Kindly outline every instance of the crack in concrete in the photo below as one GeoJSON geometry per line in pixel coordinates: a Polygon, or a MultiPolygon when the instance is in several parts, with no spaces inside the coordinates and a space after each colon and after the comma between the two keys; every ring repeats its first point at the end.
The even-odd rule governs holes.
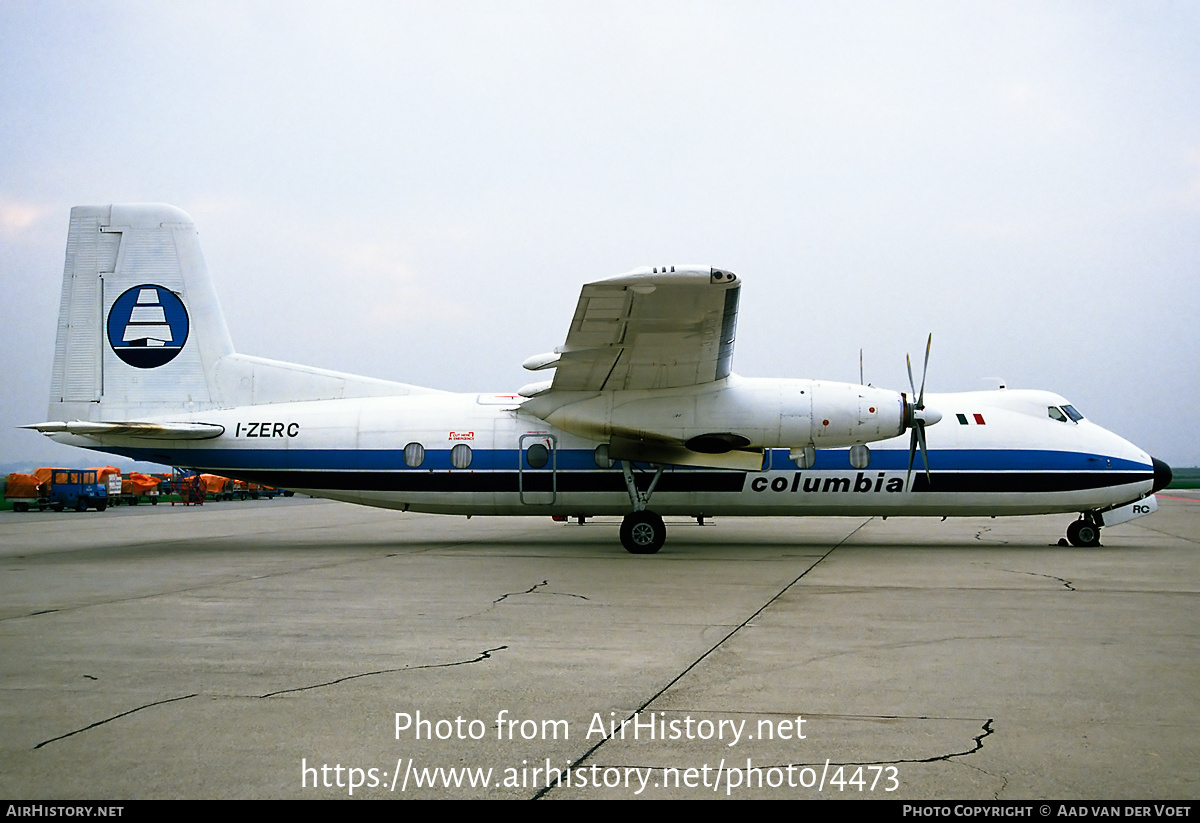
{"type": "MultiPolygon", "coordinates": [[[[506,593],[493,601],[493,605],[498,604],[509,597],[524,594],[530,594],[534,593],[539,589],[548,585],[548,579],[532,586],[528,589],[523,591],[506,593]]],[[[571,593],[555,592],[547,592],[545,593],[560,596],[572,597],[584,600],[589,600],[586,596],[571,593]]]]}
{"type": "Polygon", "coordinates": [[[968,756],[977,752],[983,748],[983,740],[995,733],[993,726],[994,718],[988,718],[983,725],[981,734],[974,737],[975,747],[967,751],[948,754],[926,759],[906,760],[894,761],[897,762],[909,762],[913,763],[930,762],[949,761],[951,758],[968,756]]]}
{"type": "Polygon", "coordinates": [[[526,594],[542,593],[557,596],[575,598],[586,601],[591,599],[580,594],[553,591],[547,592],[538,592],[550,582],[546,579],[523,591],[509,592],[493,600],[489,606],[482,610],[461,616],[457,620],[464,620],[485,614],[510,597],[526,594]]]}
{"type": "MultiPolygon", "coordinates": [[[[967,750],[922,758],[905,758],[886,760],[824,761],[783,763],[770,765],[762,764],[746,768],[723,766],[717,770],[716,780],[720,781],[720,773],[738,773],[744,775],[743,785],[749,785],[751,771],[761,772],[773,769],[823,769],[825,773],[831,768],[860,767],[880,767],[939,762],[947,762],[974,754],[982,749],[984,739],[995,733],[993,726],[994,718],[988,718],[981,727],[981,733],[973,738],[974,746],[967,750]]],[[[1007,778],[1001,775],[995,775],[972,764],[953,761],[1001,781],[1001,785],[993,795],[996,800],[1000,800],[1000,795],[1007,787],[1007,778]]],[[[605,764],[602,768],[632,769],[658,771],[672,767],[657,765],[605,764]]],[[[855,715],[865,719],[898,719],[896,715],[855,715]]],[[[956,720],[961,718],[944,718],[929,716],[903,719],[934,720],[956,720]]],[[[532,799],[541,799],[551,788],[557,788],[557,783],[535,795],[532,799]]],[[[577,768],[577,764],[572,764],[569,769],[577,768]]],[[[883,777],[881,772],[876,779],[883,777]]]]}
{"type": "Polygon", "coordinates": [[[1078,591],[1073,587],[1073,582],[1053,575],[1023,571],[1004,569],[1001,570],[1009,573],[1043,577],[1059,582],[1069,591],[1078,591]]]}
{"type": "MultiPolygon", "coordinates": [[[[975,533],[975,540],[982,542],[985,534],[992,531],[992,526],[985,526],[975,533]]],[[[990,543],[998,545],[1007,545],[1009,541],[996,538],[989,538],[990,543]]]]}
{"type": "Polygon", "coordinates": [[[529,594],[534,592],[539,588],[548,585],[548,579],[544,579],[541,583],[535,584],[528,589],[522,592],[513,592],[507,593],[492,601],[492,605],[496,605],[511,596],[513,596],[520,594],[529,594]]]}
{"type": "MultiPolygon", "coordinates": [[[[278,691],[260,695],[261,699],[289,693],[316,689],[374,675],[426,669],[443,668],[472,664],[491,658],[493,652],[508,649],[507,645],[484,650],[475,658],[447,663],[408,666],[356,674],[323,683],[278,691]]],[[[49,744],[81,733],[152,707],[163,705],[196,697],[200,693],[192,693],[186,695],[148,703],[39,743],[32,749],[37,750],[49,744]]],[[[83,676],[93,680],[98,679],[89,675],[83,676]]]]}
{"type": "MultiPolygon", "coordinates": [[[[904,758],[887,760],[819,761],[808,762],[804,761],[771,765],[754,765],[753,769],[826,766],[875,766],[943,762],[948,762],[953,758],[966,757],[983,749],[983,740],[996,732],[992,727],[995,718],[990,718],[981,726],[982,732],[973,738],[974,747],[968,750],[943,754],[924,758],[904,758]]],[[[881,715],[860,715],[856,717],[871,719],[897,719],[897,716],[881,715]]],[[[626,768],[647,768],[660,769],[669,767],[643,765],[637,767],[624,765],[607,767],[626,768]]],[[[954,720],[959,718],[942,718],[929,716],[904,719],[934,720],[954,720]]],[[[745,772],[749,769],[725,767],[724,772],[745,772]]]]}
{"type": "Polygon", "coordinates": [[[178,697],[152,702],[118,714],[56,737],[43,741],[35,746],[34,751],[49,744],[75,735],[152,707],[188,699],[198,696],[198,692],[178,697]]]}
{"type": "Polygon", "coordinates": [[[491,658],[493,652],[509,649],[507,645],[484,650],[475,658],[447,663],[431,664],[401,667],[360,673],[325,682],[267,693],[259,695],[260,699],[291,693],[317,689],[371,676],[428,669],[445,668],[477,663],[491,658]]]}

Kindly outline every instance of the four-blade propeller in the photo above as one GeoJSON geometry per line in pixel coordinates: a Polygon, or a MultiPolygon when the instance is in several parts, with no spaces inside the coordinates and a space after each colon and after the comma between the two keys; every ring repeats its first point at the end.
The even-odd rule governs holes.
{"type": "Polygon", "coordinates": [[[906,424],[911,430],[908,469],[906,488],[911,489],[911,477],[916,450],[919,446],[925,469],[927,481],[931,483],[925,434],[925,427],[940,422],[942,414],[934,409],[926,409],[924,402],[925,382],[931,348],[932,334],[930,334],[927,343],[921,386],[919,394],[914,383],[910,357],[906,354],[906,359],[910,384],[915,400],[912,404],[907,404],[906,424]]]}

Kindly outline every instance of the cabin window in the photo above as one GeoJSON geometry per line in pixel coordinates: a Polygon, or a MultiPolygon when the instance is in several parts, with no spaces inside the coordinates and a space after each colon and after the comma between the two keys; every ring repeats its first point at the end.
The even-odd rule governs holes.
{"type": "Polygon", "coordinates": [[[413,442],[406,445],[404,449],[404,460],[407,466],[414,468],[420,467],[423,463],[425,458],[425,450],[422,444],[413,442]]]}
{"type": "Polygon", "coordinates": [[[527,448],[526,453],[526,460],[529,467],[535,469],[540,469],[545,467],[549,461],[549,450],[546,445],[539,443],[534,443],[527,448]]]}
{"type": "Polygon", "coordinates": [[[471,464],[473,455],[470,446],[461,442],[452,448],[450,453],[451,463],[454,468],[461,469],[469,468],[471,464]]]}
{"type": "Polygon", "coordinates": [[[1051,419],[1062,422],[1066,422],[1068,418],[1062,410],[1055,406],[1048,406],[1048,414],[1051,419]]]}

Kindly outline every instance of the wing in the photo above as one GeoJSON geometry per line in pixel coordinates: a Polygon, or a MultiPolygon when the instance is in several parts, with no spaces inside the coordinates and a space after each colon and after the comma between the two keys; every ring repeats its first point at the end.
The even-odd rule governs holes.
{"type": "Polygon", "coordinates": [[[741,281],[732,273],[718,269],[690,266],[659,270],[645,269],[583,286],[565,344],[558,349],[558,358],[530,358],[529,368],[557,368],[551,391],[596,391],[675,388],[704,384],[730,375],[741,281]]]}

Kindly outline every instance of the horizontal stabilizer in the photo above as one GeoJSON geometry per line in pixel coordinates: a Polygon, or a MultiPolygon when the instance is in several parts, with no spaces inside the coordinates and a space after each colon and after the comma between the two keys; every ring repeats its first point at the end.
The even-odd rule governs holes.
{"type": "Polygon", "coordinates": [[[145,438],[163,440],[203,440],[218,437],[226,431],[223,425],[203,423],[102,422],[74,421],[70,422],[46,422],[21,426],[20,428],[31,429],[47,434],[63,433],[96,437],[111,437],[116,436],[145,438]]]}

